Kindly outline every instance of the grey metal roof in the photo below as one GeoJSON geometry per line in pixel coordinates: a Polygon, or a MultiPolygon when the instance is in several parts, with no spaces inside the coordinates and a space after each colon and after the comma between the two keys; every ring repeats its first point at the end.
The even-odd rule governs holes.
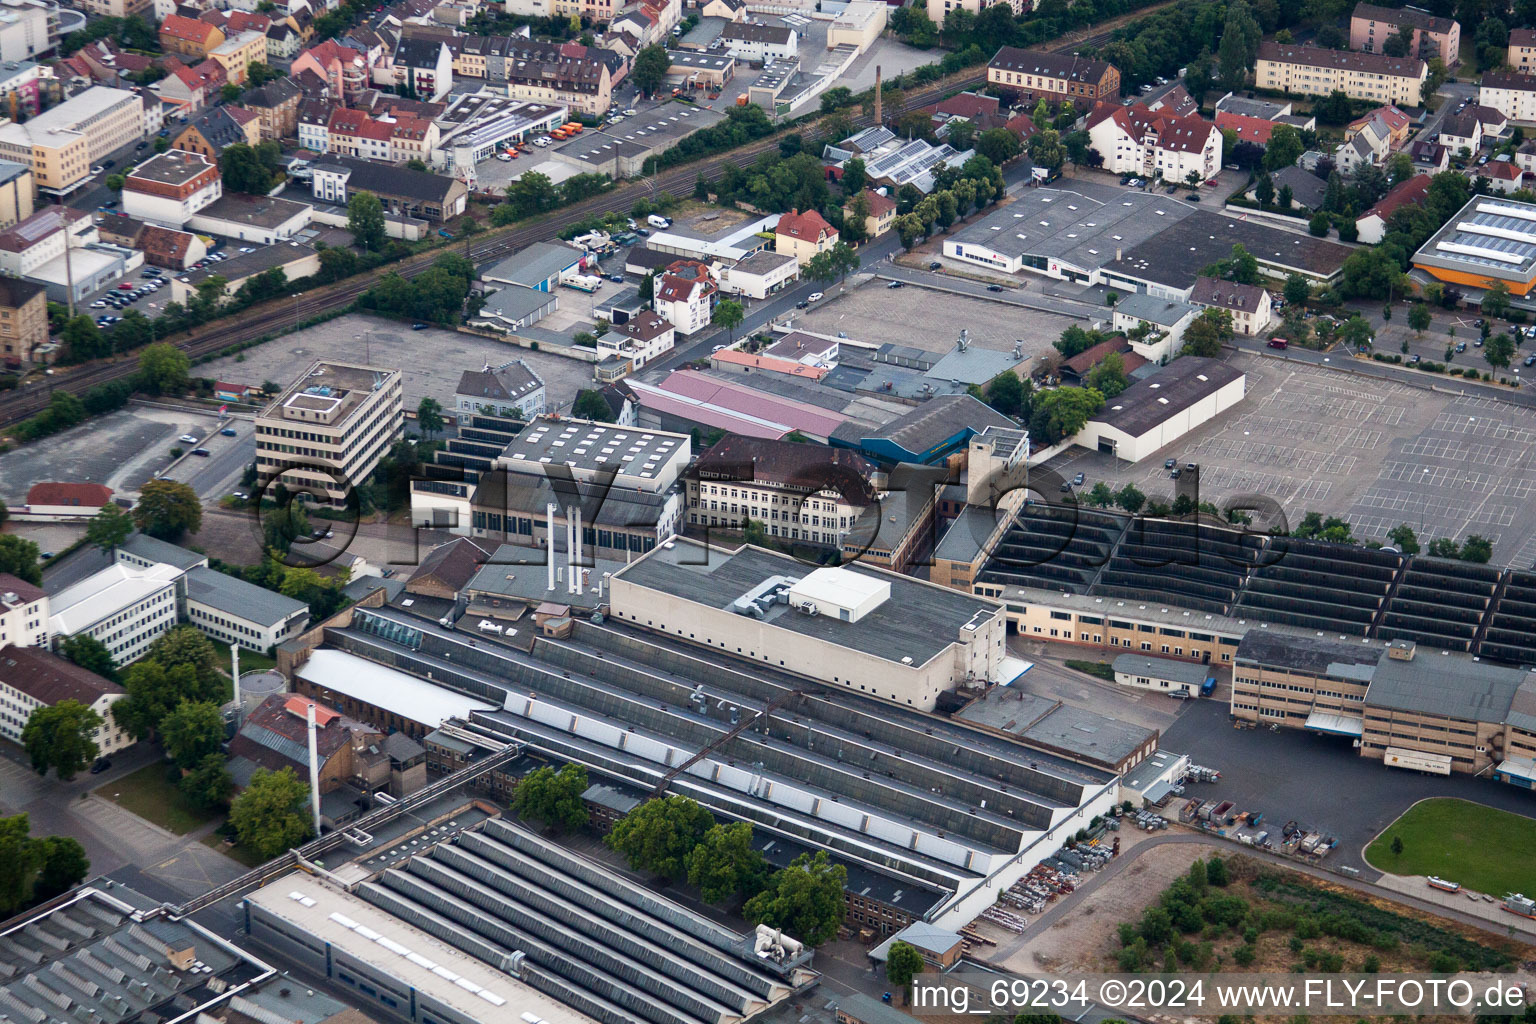
{"type": "Polygon", "coordinates": [[[1112,668],[1116,673],[1139,674],[1155,679],[1162,679],[1177,683],[1198,686],[1211,676],[1210,670],[1204,665],[1181,660],[1153,657],[1142,654],[1122,654],[1113,659],[1112,668]]]}
{"type": "Polygon", "coordinates": [[[1320,675],[1327,675],[1333,666],[1361,666],[1374,667],[1381,655],[1381,646],[1358,640],[1352,641],[1336,638],[1270,632],[1253,628],[1241,640],[1234,658],[1235,662],[1320,675]]]}
{"type": "Polygon", "coordinates": [[[206,564],[207,560],[206,556],[177,545],[135,531],[118,546],[120,550],[147,560],[169,564],[184,571],[206,564]]]}
{"type": "Polygon", "coordinates": [[[1194,208],[1162,193],[1133,191],[1075,180],[1071,190],[1048,188],[1029,189],[1012,202],[954,234],[953,241],[989,248],[1014,258],[1031,255],[1064,260],[1074,266],[1091,269],[1113,262],[1120,253],[1147,242],[1171,225],[1195,213],[1194,208]]]}
{"type": "Polygon", "coordinates": [[[481,280],[521,285],[525,288],[532,288],[574,266],[582,259],[582,253],[573,247],[560,243],[540,241],[482,271],[481,280]]]}
{"type": "Polygon", "coordinates": [[[1388,651],[1382,651],[1366,695],[1366,706],[1485,722],[1504,722],[1510,710],[1515,693],[1531,676],[1530,671],[1493,665],[1462,654],[1443,652],[1419,651],[1410,661],[1391,658],[1388,651]]]}
{"type": "Polygon", "coordinates": [[[509,320],[519,320],[536,315],[542,318],[559,300],[555,293],[512,285],[487,293],[478,318],[482,319],[493,316],[509,320]]]}
{"type": "Polygon", "coordinates": [[[1492,277],[1523,284],[1536,278],[1536,205],[1516,201],[1500,196],[1475,196],[1423,245],[1412,260],[1416,264],[1492,277]]]}
{"type": "Polygon", "coordinates": [[[233,617],[256,623],[266,627],[276,626],[298,613],[306,612],[308,606],[302,602],[204,566],[189,569],[185,576],[188,599],[207,605],[233,617]]]}
{"type": "Polygon", "coordinates": [[[1299,271],[1326,279],[1338,274],[1352,249],[1338,243],[1263,224],[1253,220],[1243,221],[1201,210],[1169,223],[1147,240],[1125,250],[1123,258],[1108,263],[1108,271],[1179,288],[1188,288],[1203,268],[1230,257],[1233,245],[1242,244],[1261,265],[1283,272],[1299,271]]]}

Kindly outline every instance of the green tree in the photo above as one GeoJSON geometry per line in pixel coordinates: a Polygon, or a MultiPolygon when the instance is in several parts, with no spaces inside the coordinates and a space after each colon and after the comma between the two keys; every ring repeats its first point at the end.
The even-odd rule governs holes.
{"type": "Polygon", "coordinates": [[[272,858],[299,844],[311,834],[311,821],[301,810],[309,795],[309,787],[296,777],[290,766],[275,772],[260,768],[254,773],[249,783],[230,806],[229,821],[241,843],[264,858],[272,858]]]}
{"type": "Polygon", "coordinates": [[[612,411],[608,403],[597,390],[583,389],[578,394],[572,407],[572,415],[577,418],[586,419],[601,422],[613,422],[614,418],[612,411]]]}
{"type": "Polygon", "coordinates": [[[220,95],[223,101],[230,104],[236,103],[239,99],[243,91],[240,85],[232,83],[227,83],[220,88],[220,95]]]}
{"type": "Polygon", "coordinates": [[[121,174],[114,174],[108,176],[105,181],[106,188],[113,192],[120,192],[124,186],[125,182],[125,177],[121,174]]]}
{"type": "Polygon", "coordinates": [[[2,534],[0,538],[0,572],[8,573],[36,586],[41,585],[42,577],[39,565],[40,549],[36,543],[13,534],[2,534]]]}
{"type": "Polygon", "coordinates": [[[1074,436],[1082,429],[1090,417],[1104,405],[1103,395],[1091,388],[1059,387],[1044,393],[1033,401],[1030,423],[1031,432],[1049,444],[1054,444],[1074,436]]]}
{"type": "Polygon", "coordinates": [[[917,241],[926,234],[925,226],[920,218],[914,213],[907,213],[896,218],[895,227],[904,249],[909,251],[914,248],[917,241]]]}
{"type": "Polygon", "coordinates": [[[1124,368],[1124,359],[1119,353],[1111,352],[1089,372],[1086,383],[1091,388],[1100,392],[1105,399],[1113,398],[1127,388],[1130,382],[1124,368]]]}
{"type": "Polygon", "coordinates": [[[61,653],[71,662],[84,669],[114,681],[117,677],[112,657],[105,645],[95,638],[85,633],[80,633],[65,640],[61,647],[61,653]]]}
{"type": "Polygon", "coordinates": [[[1293,126],[1285,124],[1276,124],[1264,153],[1263,168],[1271,173],[1294,165],[1301,156],[1305,148],[1300,132],[1293,126]]]}
{"type": "Polygon", "coordinates": [[[1262,206],[1269,206],[1275,197],[1275,186],[1269,175],[1265,174],[1260,179],[1255,188],[1255,197],[1262,206]]]}
{"type": "Polygon", "coordinates": [[[27,904],[30,895],[34,874],[41,866],[44,851],[29,837],[29,816],[22,813],[6,818],[0,818],[0,915],[9,916],[27,904]]]}
{"type": "Polygon", "coordinates": [[[734,344],[734,330],[741,325],[744,318],[744,308],[740,300],[722,299],[716,305],[711,318],[712,323],[716,326],[727,330],[729,343],[734,344]]]}
{"type": "Polygon", "coordinates": [[[557,770],[551,766],[544,766],[526,775],[516,786],[511,803],[512,809],[521,817],[542,822],[551,829],[564,830],[580,828],[588,822],[588,812],[581,796],[589,786],[587,771],[579,765],[568,764],[557,770]]]}
{"type": "Polygon", "coordinates": [[[750,897],[760,890],[768,874],[768,862],[752,843],[752,825],[746,821],[727,824],[716,824],[709,828],[700,841],[685,857],[686,872],[689,883],[699,888],[705,902],[719,904],[728,902],[739,894],[750,897]]]}
{"type": "Polygon", "coordinates": [[[1065,148],[1061,143],[1059,134],[1053,129],[1048,128],[1038,132],[1028,140],[1028,150],[1030,158],[1035,165],[1053,170],[1059,169],[1065,161],[1065,148]]]}
{"type": "Polygon", "coordinates": [[[867,185],[869,180],[865,163],[861,158],[852,157],[844,165],[841,186],[845,196],[860,194],[867,185]]]}
{"type": "Polygon", "coordinates": [[[87,542],[109,553],[123,542],[133,530],[132,517],[114,502],[109,501],[90,521],[87,526],[86,537],[87,542]]]}
{"type": "Polygon", "coordinates": [[[348,229],[352,234],[355,245],[366,251],[377,251],[383,248],[387,239],[384,211],[381,202],[375,194],[365,191],[354,191],[348,200],[348,229]]]}
{"type": "Polygon", "coordinates": [[[32,897],[34,901],[45,901],[65,893],[84,880],[90,869],[90,862],[81,844],[69,836],[52,835],[40,838],[34,842],[40,864],[33,886],[32,897]]]}
{"type": "Polygon", "coordinates": [[[844,890],[846,883],[846,868],[840,864],[834,865],[824,849],[813,854],[801,854],[790,866],[775,873],[764,890],[748,900],[743,909],[744,916],[750,922],[780,929],[809,946],[819,946],[835,936],[844,916],[844,890]]]}
{"type": "Polygon", "coordinates": [[[1408,316],[1409,326],[1420,335],[1431,326],[1432,318],[1428,305],[1422,303],[1418,303],[1411,306],[1408,316]]]}
{"type": "Polygon", "coordinates": [[[1098,480],[1084,496],[1084,500],[1087,504],[1101,508],[1106,508],[1114,503],[1114,493],[1107,483],[1098,480]]]}
{"type": "Polygon", "coordinates": [[[1460,556],[1463,561],[1485,564],[1490,560],[1492,553],[1492,543],[1486,538],[1474,534],[1467,537],[1462,543],[1460,556]]]}
{"type": "Polygon", "coordinates": [[[1490,334],[1485,343],[1483,350],[1484,357],[1491,366],[1498,368],[1507,368],[1515,352],[1515,343],[1513,339],[1507,332],[1500,331],[1490,334]]]}
{"type": "Polygon", "coordinates": [[[1488,317],[1504,317],[1508,311],[1510,303],[1510,291],[1507,284],[1499,280],[1495,280],[1485,291],[1480,307],[1481,311],[1488,317]]]}
{"type": "Polygon", "coordinates": [[[1391,841],[1390,850],[1395,858],[1399,858],[1404,851],[1405,847],[1403,841],[1399,835],[1394,835],[1391,841]]]}
{"type": "Polygon", "coordinates": [[[436,399],[429,397],[423,397],[417,407],[417,419],[418,425],[424,437],[431,438],[444,429],[444,423],[442,406],[436,399]]]}
{"type": "Polygon", "coordinates": [[[1287,184],[1281,186],[1277,194],[1276,200],[1276,204],[1279,210],[1288,211],[1293,204],[1293,191],[1291,186],[1287,184]]]}
{"type": "Polygon", "coordinates": [[[79,361],[100,357],[107,354],[108,344],[93,320],[84,314],[77,314],[66,322],[61,334],[72,360],[79,361]]]}
{"type": "Polygon", "coordinates": [[[1225,861],[1219,857],[1213,856],[1207,860],[1206,872],[1208,881],[1211,886],[1220,888],[1227,886],[1229,879],[1229,874],[1225,861]]]}
{"type": "Polygon", "coordinates": [[[887,952],[886,977],[888,982],[900,989],[905,989],[916,975],[922,973],[924,966],[923,956],[915,947],[904,941],[896,941],[887,952]]]}
{"type": "Polygon", "coordinates": [[[1016,417],[1025,415],[1033,388],[1020,378],[1016,372],[1009,370],[998,375],[988,382],[985,389],[985,402],[995,410],[1007,416],[1016,417]]]}
{"type": "Polygon", "coordinates": [[[1145,494],[1133,485],[1128,483],[1115,493],[1114,500],[1115,504],[1126,511],[1134,515],[1144,507],[1147,500],[1145,494]]]}
{"type": "Polygon", "coordinates": [[[22,732],[22,743],[27,752],[34,770],[44,776],[51,767],[61,781],[69,781],[81,770],[95,760],[100,752],[94,738],[96,729],[102,724],[102,718],[88,706],[67,698],[55,704],[37,707],[28,718],[22,732]]]}
{"type": "Polygon", "coordinates": [[[665,81],[667,72],[671,65],[671,60],[664,46],[654,45],[642,49],[635,57],[630,75],[631,79],[639,90],[648,95],[654,95],[661,87],[665,81]]]}
{"type": "Polygon", "coordinates": [[[1339,328],[1338,335],[1341,341],[1349,348],[1353,350],[1359,350],[1369,347],[1373,341],[1373,332],[1368,322],[1357,314],[1352,316],[1339,328]]]}
{"type": "Polygon", "coordinates": [[[190,769],[199,764],[207,755],[218,752],[225,737],[225,724],[218,705],[207,701],[183,701],[163,718],[158,729],[162,745],[169,756],[181,769],[190,769]]]}
{"type": "Polygon", "coordinates": [[[192,700],[214,700],[220,691],[219,660],[217,652],[209,638],[194,626],[186,625],[174,628],[161,635],[152,643],[146,656],[169,669],[186,666],[192,669],[201,692],[208,695],[186,698],[192,700]]]}
{"type": "Polygon", "coordinates": [[[1293,306],[1299,306],[1305,303],[1310,297],[1311,292],[1310,285],[1306,278],[1299,274],[1292,274],[1287,277],[1284,287],[1283,296],[1287,304],[1293,306]]]}
{"type": "Polygon", "coordinates": [[[1311,217],[1308,224],[1309,233],[1316,237],[1324,237],[1328,235],[1332,222],[1327,213],[1319,212],[1311,217]]]}
{"type": "Polygon", "coordinates": [[[111,713],[116,724],[138,740],[152,735],[166,715],[182,701],[202,696],[195,669],[186,665],[170,669],[146,657],[128,667],[123,675],[123,685],[128,695],[112,705],[111,713]]]}
{"type": "Polygon", "coordinates": [[[975,138],[974,147],[977,154],[985,157],[998,167],[1021,155],[1023,147],[1018,136],[1005,128],[997,127],[984,130],[975,138]]]}
{"type": "Polygon", "coordinates": [[[190,361],[186,353],[168,342],[157,342],[144,348],[138,359],[139,378],[144,389],[159,394],[176,394],[185,390],[189,381],[190,361]]]}
{"type": "Polygon", "coordinates": [[[1404,554],[1410,555],[1419,553],[1420,547],[1415,532],[1408,524],[1402,523],[1388,531],[1388,536],[1392,543],[1404,554]]]}
{"type": "Polygon", "coordinates": [[[686,857],[715,823],[709,811],[687,797],[672,795],[649,800],[631,811],[619,821],[607,838],[607,844],[627,858],[632,869],[674,879],[686,877],[686,857]]]}
{"type": "Polygon", "coordinates": [[[214,752],[208,754],[178,781],[178,791],[194,807],[206,813],[221,810],[228,806],[234,787],[233,780],[227,768],[226,758],[220,753],[214,752]]]}
{"type": "Polygon", "coordinates": [[[1207,309],[1186,328],[1183,339],[1182,351],[1186,354],[1203,357],[1214,357],[1220,354],[1223,343],[1231,337],[1230,319],[1223,319],[1230,316],[1225,310],[1207,309]]]}
{"type": "Polygon", "coordinates": [[[195,491],[188,484],[165,479],[147,481],[140,489],[140,497],[132,512],[135,525],[144,532],[161,540],[173,540],[186,532],[197,533],[202,523],[202,508],[195,491]]]}

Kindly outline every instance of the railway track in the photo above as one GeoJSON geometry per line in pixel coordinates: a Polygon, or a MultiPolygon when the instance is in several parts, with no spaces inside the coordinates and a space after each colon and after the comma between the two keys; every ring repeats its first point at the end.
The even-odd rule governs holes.
{"type": "MultiPolygon", "coordinates": [[[[287,301],[280,300],[247,310],[236,318],[216,321],[180,337],[167,338],[195,361],[204,357],[291,328],[305,320],[349,306],[380,277],[392,270],[410,278],[426,270],[440,253],[453,250],[477,263],[504,257],[593,215],[629,210],[638,200],[662,193],[680,197],[690,195],[699,172],[712,179],[727,165],[742,165],[778,148],[778,134],[723,154],[632,181],[609,192],[520,225],[469,238],[464,245],[441,249],[310,291],[287,301]]],[[[57,372],[46,381],[6,393],[0,400],[0,427],[12,425],[47,408],[55,389],[79,394],[96,386],[130,377],[137,369],[137,355],[130,354],[57,372]]],[[[950,95],[985,83],[985,71],[953,77],[905,98],[908,108],[930,105],[950,95]]],[[[1062,53],[1075,48],[1101,45],[1115,31],[1113,27],[1084,37],[1060,39],[1052,49],[1062,53]]],[[[851,118],[856,128],[869,127],[874,118],[863,114],[851,118]]],[[[818,136],[806,137],[813,145],[823,140],[818,136]]]]}

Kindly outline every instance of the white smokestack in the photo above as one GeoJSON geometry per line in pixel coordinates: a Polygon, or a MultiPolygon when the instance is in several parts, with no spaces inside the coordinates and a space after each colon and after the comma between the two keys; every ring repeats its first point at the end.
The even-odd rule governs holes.
{"type": "Polygon", "coordinates": [[[242,717],[242,700],[240,684],[239,655],[239,644],[231,644],[232,672],[235,720],[238,727],[242,717]]]}
{"type": "Polygon", "coordinates": [[[574,552],[574,540],[575,536],[572,509],[567,508],[565,525],[566,531],[566,569],[567,573],[566,588],[568,594],[574,593],[574,552]]]}
{"type": "Polygon", "coordinates": [[[547,503],[546,510],[547,583],[547,590],[554,591],[556,583],[556,546],[554,534],[555,528],[555,511],[556,507],[554,503],[547,503]]]}
{"type": "Polygon", "coordinates": [[[579,595],[583,594],[583,571],[581,567],[584,560],[583,551],[583,540],[581,516],[581,511],[578,505],[575,511],[575,542],[572,566],[572,573],[575,578],[575,593],[579,595]]]}
{"type": "Polygon", "coordinates": [[[307,724],[310,788],[314,832],[316,837],[320,836],[321,822],[319,783],[319,764],[317,748],[316,715],[315,706],[312,702],[307,704],[307,724]]]}

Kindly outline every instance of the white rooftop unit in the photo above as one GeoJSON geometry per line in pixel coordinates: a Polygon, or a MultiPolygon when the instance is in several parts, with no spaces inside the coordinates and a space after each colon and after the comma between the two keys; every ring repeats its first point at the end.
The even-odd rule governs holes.
{"type": "Polygon", "coordinates": [[[812,614],[825,614],[847,622],[857,622],[889,599],[891,587],[888,581],[849,569],[837,567],[827,567],[814,570],[794,585],[789,591],[789,602],[793,609],[812,614]]]}

